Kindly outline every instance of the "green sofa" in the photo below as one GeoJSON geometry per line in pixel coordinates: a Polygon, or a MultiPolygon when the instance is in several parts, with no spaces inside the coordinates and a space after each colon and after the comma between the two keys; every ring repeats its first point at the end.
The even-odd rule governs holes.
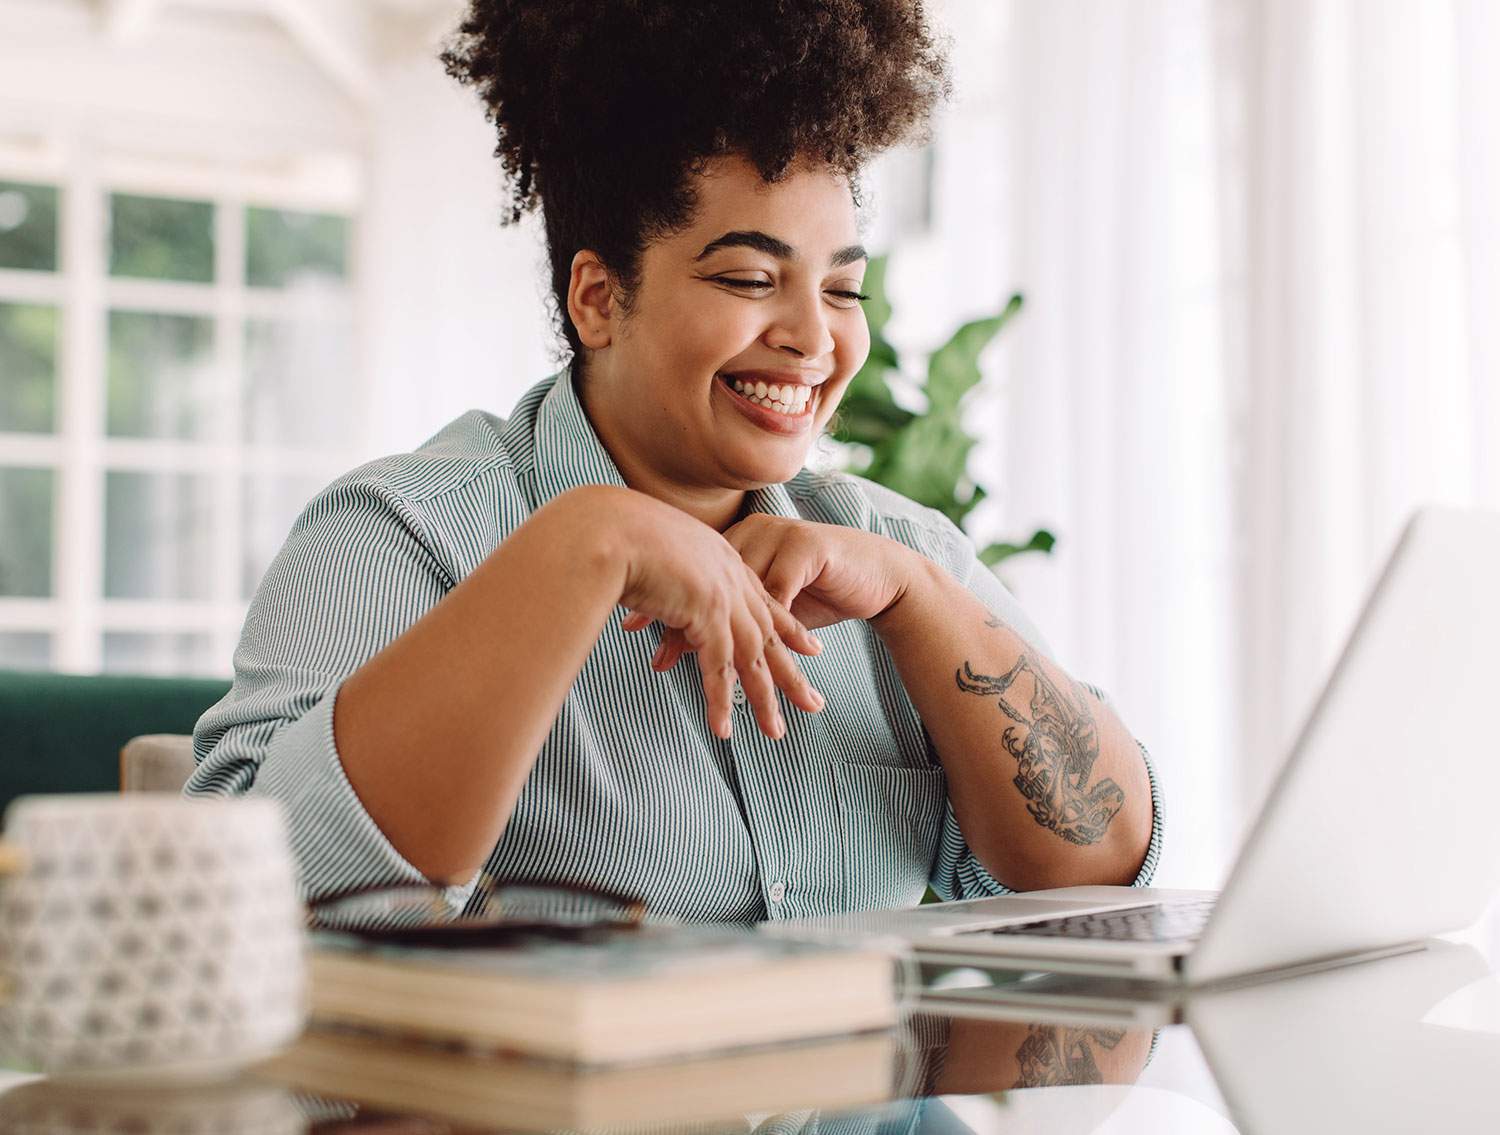
{"type": "Polygon", "coordinates": [[[0,813],[18,794],[117,791],[120,787],[120,750],[132,738],[141,734],[191,733],[197,718],[229,689],[228,680],[68,675],[0,670],[0,813]]]}

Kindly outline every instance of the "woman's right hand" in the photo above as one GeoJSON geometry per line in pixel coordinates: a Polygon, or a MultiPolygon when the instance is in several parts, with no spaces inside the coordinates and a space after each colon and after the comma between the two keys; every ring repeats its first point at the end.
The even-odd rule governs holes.
{"type": "Polygon", "coordinates": [[[654,620],[680,630],[699,661],[711,729],[725,740],[731,735],[733,689],[737,677],[765,735],[778,739],[786,733],[774,690],[783,689],[792,703],[810,713],[823,709],[823,699],[801,672],[791,651],[816,656],[822,645],[805,626],[768,594],[759,578],[722,534],[678,509],[634,490],[612,487],[600,502],[599,516],[613,535],[612,543],[623,561],[624,581],[618,603],[628,608],[625,630],[640,630],[654,620]]]}

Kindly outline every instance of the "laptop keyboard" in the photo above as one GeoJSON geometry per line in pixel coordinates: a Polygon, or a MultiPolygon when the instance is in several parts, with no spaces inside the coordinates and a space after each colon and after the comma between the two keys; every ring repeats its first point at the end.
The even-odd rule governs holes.
{"type": "Polygon", "coordinates": [[[961,932],[970,935],[1010,936],[1015,935],[1096,939],[1132,942],[1171,942],[1198,938],[1213,908],[1214,899],[1178,901],[1110,911],[1062,917],[961,932]]]}

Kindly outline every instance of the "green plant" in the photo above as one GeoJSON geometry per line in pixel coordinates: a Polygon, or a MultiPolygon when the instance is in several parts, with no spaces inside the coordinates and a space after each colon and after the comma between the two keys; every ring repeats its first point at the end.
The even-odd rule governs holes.
{"type": "MultiPolygon", "coordinates": [[[[871,299],[864,304],[871,335],[870,355],[842,398],[833,439],[840,444],[843,468],[888,487],[924,505],[937,509],[964,530],[968,515],[988,494],[968,473],[968,457],[977,440],[965,430],[961,411],[967,396],[982,378],[977,362],[981,352],[1023,305],[1023,296],[1014,293],[1000,314],[962,324],[929,358],[925,383],[918,385],[903,374],[897,354],[883,333],[892,313],[885,285],[887,256],[871,259],[862,286],[871,299]],[[892,382],[925,397],[926,409],[919,413],[903,407],[894,396],[892,382]]],[[[1023,543],[993,542],[979,552],[982,560],[992,568],[1008,557],[1029,552],[1049,553],[1056,542],[1053,533],[1040,528],[1023,543]]]]}

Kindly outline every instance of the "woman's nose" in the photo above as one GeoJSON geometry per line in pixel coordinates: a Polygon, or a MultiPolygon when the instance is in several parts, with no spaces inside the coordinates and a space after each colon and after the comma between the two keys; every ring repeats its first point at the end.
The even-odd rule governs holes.
{"type": "Polygon", "coordinates": [[[766,342],[773,348],[790,351],[804,358],[818,358],[833,352],[835,345],[820,296],[811,302],[790,298],[778,311],[776,321],[767,333],[766,342]]]}

